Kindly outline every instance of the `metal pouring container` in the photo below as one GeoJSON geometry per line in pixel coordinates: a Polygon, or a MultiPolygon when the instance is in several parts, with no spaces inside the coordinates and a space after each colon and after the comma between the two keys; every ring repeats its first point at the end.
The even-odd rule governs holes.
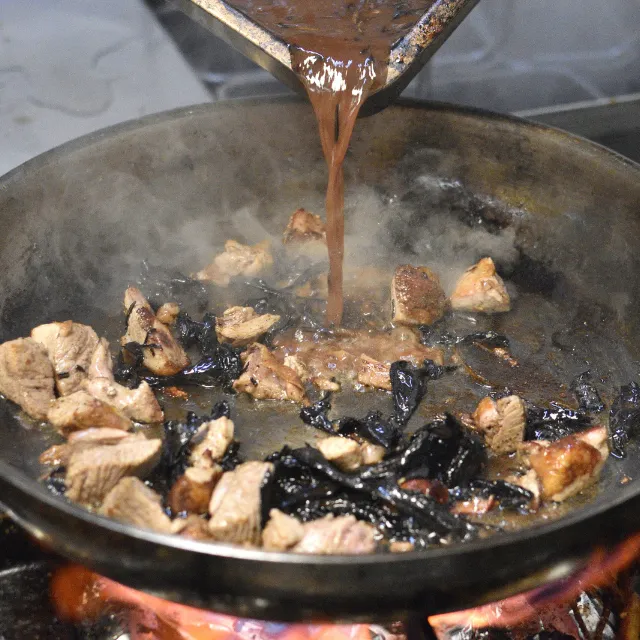
{"type": "MultiPolygon", "coordinates": [[[[390,54],[388,71],[386,82],[366,100],[359,115],[370,115],[383,109],[395,100],[476,4],[480,0],[436,0],[411,30],[393,45],[390,54]]],[[[175,0],[175,5],[183,12],[269,72],[283,83],[301,94],[306,92],[292,69],[290,55],[287,44],[279,38],[222,0],[175,0]]]]}

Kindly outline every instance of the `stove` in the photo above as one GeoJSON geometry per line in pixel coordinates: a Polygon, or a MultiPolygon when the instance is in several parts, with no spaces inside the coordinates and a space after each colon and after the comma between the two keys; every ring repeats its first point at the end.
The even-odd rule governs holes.
{"type": "Polygon", "coordinates": [[[635,562],[640,550],[640,535],[631,538],[613,552],[596,558],[582,574],[531,592],[472,610],[381,625],[284,624],[240,619],[173,603],[129,588],[66,561],[43,548],[6,517],[0,519],[0,544],[4,552],[0,564],[0,640],[419,640],[637,640],[640,636],[640,598],[637,594],[640,572],[635,562]]]}

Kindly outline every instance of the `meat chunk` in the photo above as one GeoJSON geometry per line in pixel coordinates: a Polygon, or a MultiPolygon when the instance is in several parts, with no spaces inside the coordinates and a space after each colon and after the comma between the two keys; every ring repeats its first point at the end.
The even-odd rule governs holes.
{"type": "Polygon", "coordinates": [[[94,397],[84,390],[79,390],[69,395],[63,396],[52,402],[47,415],[48,420],[61,434],[65,436],[74,431],[92,428],[101,428],[118,429],[126,431],[132,428],[132,422],[113,407],[94,397]]]}
{"type": "Polygon", "coordinates": [[[353,471],[363,465],[363,457],[361,447],[359,443],[351,439],[338,436],[330,436],[319,440],[316,446],[327,460],[343,471],[353,471]]]}
{"type": "Polygon", "coordinates": [[[485,397],[478,405],[473,415],[473,420],[477,430],[484,434],[486,444],[497,454],[514,452],[523,440],[526,420],[525,404],[518,396],[512,395],[495,401],[490,397],[485,397]]]}
{"type": "Polygon", "coordinates": [[[358,520],[352,515],[336,517],[330,514],[323,518],[304,524],[304,534],[301,540],[292,548],[292,552],[318,554],[364,554],[371,553],[376,549],[375,532],[372,526],[358,520]]]}
{"type": "Polygon", "coordinates": [[[45,349],[41,344],[30,338],[21,338],[0,344],[0,392],[10,400],[16,403],[28,414],[32,417],[41,420],[46,419],[50,404],[54,397],[54,371],[45,349]]]}
{"type": "Polygon", "coordinates": [[[269,463],[250,461],[237,466],[234,470],[224,473],[215,488],[209,506],[211,517],[209,521],[209,531],[214,539],[240,544],[259,545],[261,536],[261,489],[266,478],[273,470],[273,465],[269,463]]]}
{"type": "Polygon", "coordinates": [[[89,379],[85,384],[86,390],[93,396],[114,407],[125,416],[138,422],[148,423],[159,422],[163,420],[164,414],[150,386],[144,380],[136,389],[130,389],[105,378],[89,379]]]}
{"type": "Polygon", "coordinates": [[[289,400],[300,403],[306,400],[304,387],[297,373],[277,360],[271,352],[263,345],[259,343],[253,343],[241,356],[245,366],[243,373],[233,384],[233,388],[239,392],[244,392],[258,399],[289,400]]]}
{"type": "Polygon", "coordinates": [[[304,537],[304,526],[297,519],[282,512],[276,509],[271,509],[269,515],[269,519],[262,533],[262,543],[264,548],[268,550],[279,551],[284,551],[288,550],[297,544],[304,537]]]}
{"type": "Polygon", "coordinates": [[[234,437],[234,423],[228,418],[223,416],[217,419],[203,423],[199,428],[198,432],[192,440],[196,443],[193,447],[190,456],[190,465],[202,468],[211,468],[215,466],[214,462],[219,461],[224,455],[227,449],[232,442],[234,437]]]}
{"type": "Polygon", "coordinates": [[[180,308],[178,304],[174,302],[169,302],[160,306],[156,314],[157,319],[161,322],[166,325],[173,325],[175,322],[180,312],[180,308]]]}
{"type": "Polygon", "coordinates": [[[364,465],[369,465],[376,464],[382,461],[386,452],[382,446],[367,442],[366,442],[361,445],[362,460],[364,465]]]}
{"type": "Polygon", "coordinates": [[[302,208],[300,208],[293,213],[283,234],[283,243],[299,242],[303,242],[311,240],[321,241],[326,243],[326,232],[325,225],[320,216],[312,213],[302,208]]]}
{"type": "Polygon", "coordinates": [[[494,262],[490,257],[482,258],[476,265],[469,268],[458,281],[450,298],[451,305],[454,310],[491,313],[506,312],[510,310],[510,298],[503,281],[497,273],[494,262]]]}
{"type": "Polygon", "coordinates": [[[151,371],[159,375],[172,375],[178,373],[190,364],[188,357],[167,326],[158,320],[153,310],[138,288],[130,287],[125,291],[124,303],[125,310],[128,315],[127,331],[121,342],[122,346],[132,341],[141,344],[151,344],[155,345],[144,349],[144,365],[151,371]]]}
{"type": "Polygon", "coordinates": [[[390,376],[390,364],[378,361],[362,353],[359,359],[359,365],[357,371],[357,381],[366,386],[391,391],[392,388],[390,376]]]}
{"type": "Polygon", "coordinates": [[[185,518],[179,518],[172,521],[172,533],[177,534],[188,539],[204,541],[205,540],[212,540],[208,527],[208,521],[196,515],[189,515],[185,518]]]}
{"type": "Polygon", "coordinates": [[[54,445],[43,452],[39,458],[39,462],[44,465],[57,466],[67,466],[71,453],[75,450],[85,447],[100,445],[116,444],[124,440],[133,438],[136,439],[143,437],[141,434],[133,434],[120,429],[104,428],[91,428],[80,431],[75,431],[70,434],[66,443],[54,445]]]}
{"type": "Polygon", "coordinates": [[[113,380],[113,364],[108,341],[101,337],[92,355],[88,371],[87,373],[89,378],[103,378],[113,380]]]}
{"type": "Polygon", "coordinates": [[[299,377],[302,383],[310,382],[320,390],[327,391],[338,392],[341,388],[340,383],[335,380],[322,375],[311,376],[308,369],[301,359],[296,356],[290,355],[286,355],[284,358],[284,365],[294,370],[299,377]]]}
{"type": "Polygon", "coordinates": [[[258,315],[253,308],[236,306],[230,308],[225,311],[222,317],[217,318],[216,327],[216,334],[221,342],[228,342],[235,346],[244,346],[256,341],[259,337],[263,335],[276,323],[281,319],[279,315],[268,314],[258,315]]]}
{"type": "Polygon", "coordinates": [[[31,337],[44,346],[53,365],[55,374],[57,388],[60,395],[67,395],[80,389],[87,375],[93,354],[98,344],[98,336],[90,326],[76,323],[70,320],[63,322],[56,322],[35,327],[31,332],[31,337]]]}
{"type": "Polygon", "coordinates": [[[273,262],[269,241],[264,241],[252,246],[242,244],[234,240],[226,240],[224,252],[216,256],[211,264],[204,269],[196,273],[194,277],[200,280],[209,280],[222,287],[228,286],[232,278],[240,275],[249,277],[253,277],[267,270],[272,266],[273,262]]]}
{"type": "Polygon", "coordinates": [[[551,443],[543,441],[530,442],[523,448],[524,458],[539,479],[542,498],[560,502],[578,493],[597,481],[608,455],[607,430],[603,427],[596,427],[580,434],[574,434],[551,443]]]}
{"type": "Polygon", "coordinates": [[[438,276],[426,267],[414,267],[410,265],[397,266],[393,279],[391,291],[393,312],[393,322],[406,325],[430,325],[443,317],[448,307],[447,299],[441,286],[438,276]]]}
{"type": "Polygon", "coordinates": [[[184,512],[196,514],[207,514],[210,500],[216,483],[222,475],[222,468],[215,464],[208,468],[196,467],[190,467],[186,469],[184,474],[175,482],[168,495],[168,504],[174,514],[184,512]]]}
{"type": "Polygon", "coordinates": [[[83,447],[72,450],[67,468],[65,482],[67,488],[66,495],[71,500],[92,506],[99,504],[120,479],[126,476],[134,476],[143,477],[149,474],[159,460],[161,449],[161,439],[150,440],[139,438],[132,438],[113,445],[83,447]]]}
{"type": "Polygon", "coordinates": [[[107,494],[99,511],[101,514],[127,524],[164,533],[170,533],[172,529],[171,520],[163,511],[161,496],[148,487],[139,479],[135,477],[124,477],[107,494]]]}

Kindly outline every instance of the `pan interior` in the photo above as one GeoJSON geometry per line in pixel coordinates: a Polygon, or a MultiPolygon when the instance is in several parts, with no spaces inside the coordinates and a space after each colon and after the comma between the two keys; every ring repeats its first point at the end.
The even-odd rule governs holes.
{"type": "MultiPolygon", "coordinates": [[[[638,306],[640,175],[638,169],[599,149],[559,133],[462,112],[397,107],[359,124],[347,164],[347,262],[353,266],[374,266],[389,272],[399,263],[425,264],[437,271],[449,292],[457,274],[486,254],[494,258],[514,297],[513,312],[494,316],[455,315],[444,328],[461,334],[492,329],[511,338],[517,371],[471,349],[462,356],[496,388],[508,387],[536,403],[555,401],[571,406],[574,401],[567,386],[575,375],[589,369],[608,406],[618,386],[638,378],[638,306]]],[[[247,104],[240,107],[203,108],[118,129],[48,155],[7,175],[0,186],[0,215],[5,232],[0,241],[0,264],[3,273],[0,309],[0,340],[24,336],[38,323],[69,319],[90,324],[116,346],[123,328],[121,294],[140,274],[141,262],[190,273],[206,265],[229,237],[250,244],[270,237],[277,255],[288,216],[300,206],[321,213],[326,174],[311,117],[305,106],[294,104],[247,104]]],[[[318,433],[300,423],[296,406],[232,398],[232,412],[245,458],[261,458],[287,443],[295,446],[316,440],[318,433]]],[[[0,458],[36,479],[41,475],[38,454],[58,438],[50,430],[33,426],[7,403],[0,404],[3,445],[0,458]]],[[[427,395],[409,430],[448,406],[468,411],[489,389],[461,371],[430,384],[427,395]]],[[[640,454],[634,445],[625,460],[609,460],[596,495],[571,504],[575,510],[606,503],[627,477],[636,482],[640,454]]],[[[379,392],[337,394],[334,414],[361,416],[373,408],[391,412],[391,396],[379,392]]],[[[202,412],[224,395],[218,390],[196,392],[186,405],[169,407],[173,418],[190,409],[202,412]]],[[[212,290],[210,309],[221,311],[234,293],[212,290]]]]}

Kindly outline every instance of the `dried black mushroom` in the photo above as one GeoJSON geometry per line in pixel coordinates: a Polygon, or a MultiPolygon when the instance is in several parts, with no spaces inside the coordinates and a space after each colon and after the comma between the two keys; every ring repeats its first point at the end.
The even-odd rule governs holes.
{"type": "Polygon", "coordinates": [[[597,390],[591,382],[591,371],[586,371],[575,377],[572,381],[570,387],[578,401],[580,410],[590,412],[599,412],[604,410],[605,406],[597,390]]]}
{"type": "Polygon", "coordinates": [[[300,412],[300,417],[303,422],[308,425],[331,434],[335,434],[335,430],[332,422],[328,417],[328,413],[331,408],[331,401],[332,395],[329,391],[318,401],[308,406],[303,407],[300,412]]]}
{"type": "Polygon", "coordinates": [[[612,403],[609,420],[609,428],[612,444],[612,455],[618,458],[626,457],[626,449],[632,437],[638,434],[640,430],[640,386],[633,381],[627,385],[621,387],[618,395],[612,403]]]}
{"type": "Polygon", "coordinates": [[[525,440],[545,440],[554,441],[588,428],[592,425],[592,420],[583,411],[568,409],[551,402],[548,408],[527,404],[526,413],[525,440]]]}

